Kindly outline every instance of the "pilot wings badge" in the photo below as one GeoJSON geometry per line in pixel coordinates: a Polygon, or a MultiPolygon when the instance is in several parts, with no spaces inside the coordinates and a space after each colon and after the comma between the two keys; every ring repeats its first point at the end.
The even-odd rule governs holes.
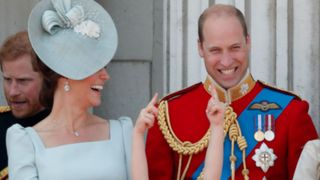
{"type": "Polygon", "coordinates": [[[265,100],[262,101],[258,102],[256,102],[252,103],[249,108],[251,110],[259,110],[265,112],[269,111],[270,110],[277,110],[282,109],[277,103],[273,102],[269,102],[265,100]]]}

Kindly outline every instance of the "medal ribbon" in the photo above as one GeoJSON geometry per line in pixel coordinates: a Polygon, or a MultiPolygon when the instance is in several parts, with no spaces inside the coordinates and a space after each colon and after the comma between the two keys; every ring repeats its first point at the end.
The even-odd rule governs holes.
{"type": "MultiPolygon", "coordinates": [[[[255,129],[254,126],[254,119],[258,114],[262,114],[264,118],[265,114],[273,114],[275,122],[279,116],[294,97],[291,95],[286,94],[267,88],[263,88],[252,101],[238,117],[237,119],[241,129],[243,129],[242,134],[246,139],[248,146],[246,150],[246,157],[254,149],[258,142],[254,138],[255,129]],[[275,103],[279,105],[281,109],[270,109],[267,111],[262,111],[258,109],[249,109],[253,103],[258,103],[267,100],[270,102],[275,103]]],[[[229,138],[226,138],[224,144],[224,154],[223,167],[222,172],[221,179],[227,179],[231,176],[230,167],[230,163],[229,159],[231,147],[231,142],[229,138]]],[[[235,156],[237,157],[236,166],[236,170],[242,163],[242,153],[238,147],[239,146],[235,146],[235,156]]],[[[192,177],[193,180],[196,180],[202,171],[204,167],[204,160],[194,173],[192,177]]]]}

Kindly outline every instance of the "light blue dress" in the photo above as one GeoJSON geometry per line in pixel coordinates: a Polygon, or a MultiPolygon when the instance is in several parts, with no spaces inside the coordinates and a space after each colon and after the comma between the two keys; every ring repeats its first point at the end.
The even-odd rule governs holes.
{"type": "Polygon", "coordinates": [[[46,148],[42,142],[39,136],[34,129],[30,127],[26,128],[16,124],[9,128],[7,132],[7,146],[9,161],[9,176],[10,180],[69,180],[123,180],[130,179],[131,151],[131,135],[133,126],[130,118],[123,117],[118,120],[110,120],[110,139],[91,142],[85,142],[58,146],[50,148],[46,148]]]}

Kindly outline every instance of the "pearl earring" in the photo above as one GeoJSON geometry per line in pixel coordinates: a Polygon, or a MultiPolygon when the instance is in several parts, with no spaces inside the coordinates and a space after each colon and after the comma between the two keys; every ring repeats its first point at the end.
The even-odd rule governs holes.
{"type": "Polygon", "coordinates": [[[67,80],[64,84],[64,90],[65,92],[69,92],[70,90],[70,86],[67,80]]]}

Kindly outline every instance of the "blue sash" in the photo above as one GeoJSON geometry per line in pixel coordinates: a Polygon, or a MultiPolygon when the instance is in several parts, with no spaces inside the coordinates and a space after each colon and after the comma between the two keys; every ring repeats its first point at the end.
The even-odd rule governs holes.
{"type": "MultiPolygon", "coordinates": [[[[294,97],[290,95],[284,94],[280,92],[266,88],[264,88],[245,109],[238,117],[238,122],[242,131],[242,135],[244,136],[247,141],[248,146],[246,150],[246,157],[254,149],[258,142],[254,139],[255,127],[255,123],[254,119],[259,113],[263,116],[267,114],[273,114],[275,121],[294,97]],[[271,109],[265,112],[258,110],[250,110],[249,107],[251,107],[252,103],[260,102],[266,100],[269,102],[274,102],[282,108],[276,109],[271,109]]],[[[231,149],[231,142],[227,135],[224,144],[224,156],[222,173],[221,178],[222,180],[228,179],[231,175],[231,169],[230,171],[231,164],[229,160],[230,153],[231,149]]],[[[235,163],[236,169],[242,164],[242,153],[235,143],[235,155],[237,158],[236,165],[235,163]]],[[[204,161],[201,164],[193,174],[192,179],[196,180],[199,175],[204,167],[204,161]]]]}

